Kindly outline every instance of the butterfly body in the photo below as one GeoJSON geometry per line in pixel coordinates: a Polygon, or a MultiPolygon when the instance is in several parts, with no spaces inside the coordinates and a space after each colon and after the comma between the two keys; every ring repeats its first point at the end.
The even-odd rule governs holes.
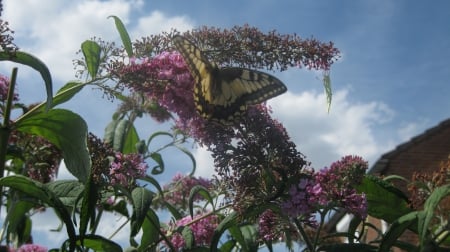
{"type": "Polygon", "coordinates": [[[236,121],[245,113],[247,106],[257,104],[276,96],[286,91],[285,85],[275,77],[266,73],[254,70],[244,68],[230,67],[219,68],[215,63],[209,61],[193,43],[181,36],[175,36],[173,40],[175,47],[182,55],[195,81],[194,90],[194,100],[196,109],[202,117],[208,120],[217,121],[221,123],[227,123],[236,121]]]}

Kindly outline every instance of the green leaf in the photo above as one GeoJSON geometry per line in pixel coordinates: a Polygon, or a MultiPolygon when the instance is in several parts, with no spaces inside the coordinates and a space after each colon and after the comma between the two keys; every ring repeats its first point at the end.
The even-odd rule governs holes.
{"type": "Polygon", "coordinates": [[[107,126],[105,130],[105,142],[110,144],[113,146],[114,150],[119,151],[125,154],[132,153],[136,153],[136,146],[139,142],[139,137],[134,125],[132,125],[130,121],[125,119],[118,120],[114,120],[110,122],[107,126]]]}
{"type": "Polygon", "coordinates": [[[85,189],[83,195],[82,206],[81,204],[80,220],[79,233],[81,241],[86,234],[89,221],[94,224],[96,216],[96,206],[98,201],[99,195],[98,188],[93,180],[92,175],[89,180],[86,184],[85,189]]]}
{"type": "Polygon", "coordinates": [[[19,131],[41,136],[49,141],[59,148],[62,152],[65,164],[70,172],[82,182],[86,182],[90,173],[91,165],[90,157],[87,147],[87,126],[84,120],[78,115],[68,110],[62,109],[52,109],[46,113],[40,112],[32,113],[20,118],[16,121],[15,128],[19,131]]]}
{"type": "Polygon", "coordinates": [[[258,232],[255,226],[253,225],[245,225],[240,227],[241,232],[244,238],[245,243],[245,247],[249,248],[248,249],[247,251],[257,251],[258,247],[258,243],[257,236],[258,232]]]}
{"type": "Polygon", "coordinates": [[[413,225],[417,223],[418,212],[412,212],[402,216],[391,224],[388,231],[383,235],[383,238],[380,244],[379,251],[390,251],[391,248],[397,243],[398,239],[405,231],[407,229],[413,225]]]}
{"type": "Polygon", "coordinates": [[[156,152],[152,152],[150,155],[150,157],[158,164],[152,168],[151,173],[153,175],[157,175],[163,173],[165,168],[163,159],[162,158],[161,154],[156,152]]]}
{"type": "Polygon", "coordinates": [[[84,237],[77,237],[77,245],[82,245],[82,244],[86,247],[92,249],[93,251],[100,252],[122,252],[120,245],[114,242],[103,237],[102,236],[89,234],[84,237]]]}
{"type": "Polygon", "coordinates": [[[323,76],[323,83],[326,95],[327,103],[327,112],[329,112],[331,107],[332,97],[331,79],[329,73],[330,72],[325,72],[323,76]]]}
{"type": "Polygon", "coordinates": [[[175,147],[187,155],[190,159],[193,165],[190,175],[193,176],[196,170],[196,161],[194,155],[187,149],[182,146],[178,145],[175,145],[175,147]]]}
{"type": "Polygon", "coordinates": [[[115,22],[116,28],[117,29],[119,33],[124,47],[127,53],[129,58],[133,57],[133,53],[131,40],[127,31],[122,21],[116,16],[108,16],[113,18],[115,22]]]}
{"type": "Polygon", "coordinates": [[[50,72],[45,64],[41,60],[34,56],[25,52],[17,51],[13,53],[9,52],[1,51],[0,54],[0,61],[5,61],[5,60],[14,62],[22,64],[31,67],[40,73],[44,81],[47,94],[47,101],[46,106],[48,111],[52,105],[52,96],[53,98],[52,89],[52,81],[51,77],[50,72]]]}
{"type": "Polygon", "coordinates": [[[138,251],[149,251],[149,247],[156,249],[156,244],[157,244],[159,240],[159,232],[161,228],[160,226],[159,219],[156,213],[151,209],[149,209],[145,218],[142,225],[142,231],[143,231],[140,244],[138,251]]]}
{"type": "MultiPolygon", "coordinates": [[[[0,179],[0,186],[4,186],[21,192],[27,195],[40,200],[49,206],[54,208],[56,213],[63,221],[66,225],[67,232],[70,239],[68,240],[75,241],[75,230],[73,225],[71,221],[70,215],[63,203],[59,200],[57,196],[50,191],[46,189],[42,183],[35,181],[27,177],[19,175],[15,175],[6,177],[0,179]]],[[[72,241],[70,244],[71,250],[73,250],[75,244],[72,241]]]]}
{"type": "Polygon", "coordinates": [[[8,225],[8,234],[12,235],[15,234],[17,238],[22,239],[18,242],[23,243],[27,242],[31,235],[31,221],[28,215],[29,211],[36,205],[32,203],[27,201],[20,201],[16,202],[13,202],[11,206],[8,209],[6,218],[4,220],[3,226],[8,225]]]}
{"type": "Polygon", "coordinates": [[[233,212],[226,217],[225,217],[217,227],[214,232],[211,242],[211,252],[219,251],[218,250],[218,245],[221,237],[225,232],[228,229],[234,226],[236,226],[238,216],[236,212],[233,212]]]}
{"type": "Polygon", "coordinates": [[[224,242],[220,248],[220,251],[223,252],[230,252],[234,250],[232,249],[236,247],[236,241],[234,240],[229,240],[225,242],[224,242]]]}
{"type": "Polygon", "coordinates": [[[76,81],[73,81],[66,83],[63,87],[58,90],[54,98],[53,99],[53,106],[54,106],[67,102],[86,86],[86,85],[87,84],[76,81]]]}
{"type": "Polygon", "coordinates": [[[97,75],[100,64],[100,60],[101,48],[96,42],[89,40],[87,40],[82,43],[81,48],[82,51],[85,58],[86,63],[88,71],[91,76],[93,80],[97,75]]]}
{"type": "Polygon", "coordinates": [[[195,198],[196,195],[198,194],[202,196],[205,199],[214,207],[213,200],[208,190],[204,187],[200,185],[196,185],[191,189],[188,200],[189,208],[191,217],[193,218],[194,215],[193,210],[194,206],[193,206],[195,198]]]}
{"type": "Polygon", "coordinates": [[[153,193],[142,187],[138,187],[133,190],[131,195],[133,204],[133,214],[131,220],[131,230],[130,237],[134,237],[140,230],[145,217],[150,208],[151,203],[153,199],[153,193]]]}
{"type": "Polygon", "coordinates": [[[70,207],[75,207],[75,204],[80,195],[84,190],[84,184],[83,184],[78,181],[74,180],[56,180],[43,185],[47,188],[47,189],[55,194],[61,201],[65,206],[70,207]]]}
{"type": "Polygon", "coordinates": [[[400,217],[412,211],[409,207],[406,199],[407,197],[400,191],[386,182],[377,177],[368,175],[364,178],[362,183],[356,187],[357,191],[360,193],[364,192],[366,196],[368,203],[368,214],[376,218],[382,219],[390,223],[391,223],[400,217]]]}
{"type": "Polygon", "coordinates": [[[435,189],[424,203],[424,208],[417,217],[419,217],[418,224],[418,229],[420,241],[421,246],[424,246],[426,241],[427,233],[430,227],[429,226],[431,221],[435,215],[435,210],[438,206],[441,200],[449,195],[450,195],[450,184],[445,185],[435,189]]]}
{"type": "Polygon", "coordinates": [[[156,179],[150,176],[146,175],[145,177],[141,178],[138,179],[141,180],[142,180],[147,182],[153,185],[157,190],[159,194],[163,195],[163,191],[162,188],[156,179]]]}
{"type": "Polygon", "coordinates": [[[188,226],[183,226],[182,229],[181,234],[185,242],[185,246],[187,250],[191,250],[195,243],[195,238],[193,232],[188,226]]]}
{"type": "MultiPolygon", "coordinates": [[[[83,88],[86,84],[75,81],[71,82],[69,82],[59,90],[53,98],[52,108],[53,107],[55,107],[60,104],[64,103],[68,101],[83,88]]],[[[32,110],[39,110],[44,111],[45,107],[45,103],[42,103],[38,105],[32,110]]]]}

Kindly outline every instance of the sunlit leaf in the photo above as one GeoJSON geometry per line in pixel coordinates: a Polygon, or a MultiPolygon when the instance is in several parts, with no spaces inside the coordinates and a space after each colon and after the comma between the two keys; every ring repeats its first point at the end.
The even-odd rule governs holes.
{"type": "Polygon", "coordinates": [[[101,48],[95,41],[87,40],[82,43],[81,48],[82,51],[84,56],[88,71],[92,79],[94,79],[97,75],[100,64],[100,60],[101,48]]]}
{"type": "Polygon", "coordinates": [[[53,95],[52,92],[52,81],[50,72],[46,65],[42,61],[36,57],[32,55],[25,52],[17,51],[13,53],[10,52],[0,51],[0,61],[10,61],[26,65],[34,69],[39,72],[44,81],[47,95],[47,101],[46,106],[47,110],[51,108],[53,95]]]}
{"type": "Polygon", "coordinates": [[[126,52],[127,52],[128,57],[133,57],[133,53],[131,40],[127,31],[122,21],[116,16],[108,16],[113,18],[115,22],[116,28],[117,29],[119,33],[124,47],[126,52]]]}
{"type": "Polygon", "coordinates": [[[327,102],[327,111],[329,112],[331,107],[332,97],[331,79],[329,73],[330,72],[325,72],[323,76],[323,83],[325,91],[327,102]]]}
{"type": "Polygon", "coordinates": [[[90,173],[90,158],[87,146],[87,126],[84,120],[78,115],[68,110],[62,109],[52,109],[46,113],[40,112],[32,113],[18,119],[15,124],[16,130],[40,136],[44,138],[52,143],[61,150],[67,169],[82,182],[86,182],[90,173]]]}
{"type": "Polygon", "coordinates": [[[372,216],[377,218],[382,219],[390,223],[394,221],[400,217],[412,211],[409,207],[406,196],[400,191],[396,188],[392,186],[387,182],[377,177],[368,175],[364,178],[362,183],[355,187],[359,193],[365,193],[368,203],[368,214],[372,216]]]}

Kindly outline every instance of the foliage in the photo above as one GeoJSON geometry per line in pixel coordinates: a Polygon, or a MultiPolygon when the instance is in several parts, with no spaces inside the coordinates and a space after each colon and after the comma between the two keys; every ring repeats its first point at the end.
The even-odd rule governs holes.
{"type": "MultiPolygon", "coordinates": [[[[430,186],[427,178],[415,183],[427,193],[417,191],[413,209],[405,195],[386,181],[366,174],[368,163],[358,156],[347,156],[316,172],[293,143],[282,124],[270,116],[270,110],[263,104],[250,107],[241,121],[229,127],[205,120],[196,113],[193,98],[193,79],[181,55],[171,48],[171,38],[177,31],[147,37],[133,43],[119,18],[112,16],[123,43],[123,49],[99,39],[87,40],[81,44],[81,58],[74,61],[80,81],[69,82],[53,96],[51,76],[44,63],[32,55],[21,51],[13,45],[6,22],[0,22],[2,34],[0,59],[30,66],[41,74],[48,94],[46,102],[29,106],[19,103],[19,96],[14,92],[17,69],[13,70],[11,78],[0,76],[0,115],[3,120],[0,130],[0,187],[3,208],[7,212],[0,241],[6,246],[24,251],[45,251],[37,244],[29,244],[32,240],[30,214],[51,207],[65,227],[68,239],[61,244],[55,244],[51,251],[124,251],[123,244],[117,244],[112,237],[106,238],[97,234],[103,212],[113,212],[128,220],[130,233],[127,251],[253,251],[265,247],[272,252],[274,244],[283,242],[288,249],[294,249],[294,244],[306,251],[387,251],[395,247],[407,248],[410,252],[431,248],[440,249],[449,245],[448,205],[441,205],[450,193],[448,174],[430,186]],[[102,89],[108,97],[121,100],[121,104],[108,125],[103,139],[88,132],[86,122],[74,112],[55,107],[71,99],[88,84],[102,89]],[[163,150],[174,148],[192,160],[192,172],[188,175],[177,174],[170,183],[161,186],[157,176],[167,171],[163,150]],[[213,179],[195,177],[196,161],[186,146],[190,140],[209,149],[214,160],[216,175],[213,179]],[[140,138],[134,124],[142,115],[149,115],[157,122],[168,121],[173,126],[168,132],[155,132],[145,140],[140,138]],[[324,226],[328,216],[338,210],[345,210],[354,216],[347,233],[326,233],[324,226]],[[388,221],[390,228],[384,235],[366,220],[368,215],[388,221]],[[408,229],[417,233],[420,239],[418,244],[403,244],[397,238],[408,229]],[[62,159],[76,180],[57,180],[57,170],[62,159]],[[376,240],[368,241],[365,235],[368,229],[375,229],[380,235],[376,240]],[[22,115],[14,120],[10,118],[12,109],[22,109],[22,115]],[[168,224],[160,220],[161,211],[172,215],[168,224]]],[[[296,66],[325,71],[324,83],[331,103],[331,87],[328,72],[340,53],[331,43],[322,43],[312,39],[303,40],[295,35],[281,35],[274,31],[265,33],[246,25],[228,30],[204,27],[182,34],[195,42],[210,59],[223,66],[285,70],[289,67],[296,66]]]]}

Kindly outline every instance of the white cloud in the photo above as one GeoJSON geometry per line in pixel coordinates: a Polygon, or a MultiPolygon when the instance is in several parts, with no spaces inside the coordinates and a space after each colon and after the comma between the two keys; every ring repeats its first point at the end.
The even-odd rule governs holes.
{"type": "Polygon", "coordinates": [[[380,155],[385,149],[374,136],[373,129],[379,125],[387,122],[391,120],[393,116],[392,110],[385,104],[378,102],[371,102],[355,104],[349,102],[347,90],[338,90],[334,92],[330,113],[328,114],[326,110],[326,101],[325,94],[305,91],[299,94],[295,94],[290,92],[269,101],[274,111],[274,117],[278,118],[284,125],[300,151],[307,156],[307,159],[312,162],[312,166],[316,168],[323,168],[344,155],[359,155],[368,160],[372,161],[380,155]]]}
{"type": "MultiPolygon", "coordinates": [[[[390,121],[394,115],[392,110],[385,104],[378,102],[372,102],[353,104],[348,101],[348,92],[344,90],[334,91],[333,100],[330,113],[328,115],[325,94],[308,91],[297,94],[289,92],[268,101],[273,110],[273,117],[281,121],[299,150],[307,156],[307,160],[312,162],[312,166],[319,169],[330,164],[345,155],[359,155],[373,163],[385,151],[392,147],[392,144],[380,143],[382,141],[375,138],[373,131],[375,127],[390,121]]],[[[214,168],[210,153],[205,148],[200,148],[194,151],[198,166],[196,176],[211,176],[214,172],[214,168]]]]}
{"type": "Polygon", "coordinates": [[[186,16],[182,16],[168,17],[163,13],[159,11],[153,11],[150,15],[145,17],[139,18],[137,26],[133,32],[134,35],[137,39],[139,36],[143,36],[160,33],[164,31],[168,32],[175,27],[178,31],[185,31],[193,28],[194,22],[186,16]]]}

